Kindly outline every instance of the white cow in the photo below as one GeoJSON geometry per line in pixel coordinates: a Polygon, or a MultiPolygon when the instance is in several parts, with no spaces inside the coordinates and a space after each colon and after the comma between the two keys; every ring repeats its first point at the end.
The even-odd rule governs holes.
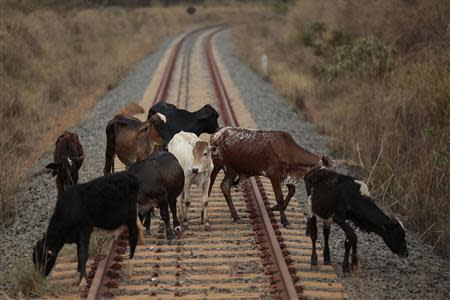
{"type": "Polygon", "coordinates": [[[190,189],[191,185],[195,185],[202,190],[202,222],[205,228],[209,230],[210,226],[208,220],[207,210],[208,202],[208,192],[210,181],[210,175],[213,169],[213,164],[211,156],[211,151],[209,143],[201,140],[193,133],[181,131],[172,138],[168,145],[168,149],[178,160],[184,171],[185,181],[184,191],[178,200],[178,210],[180,214],[180,220],[185,228],[187,228],[188,218],[188,210],[191,202],[190,189]]]}

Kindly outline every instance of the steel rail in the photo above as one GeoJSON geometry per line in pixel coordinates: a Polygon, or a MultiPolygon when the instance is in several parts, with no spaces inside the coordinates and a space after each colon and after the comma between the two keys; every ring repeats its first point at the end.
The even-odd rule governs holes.
{"type": "MultiPolygon", "coordinates": [[[[291,274],[285,260],[283,253],[281,249],[266,208],[260,189],[256,180],[254,177],[250,177],[249,181],[256,200],[257,210],[260,216],[269,243],[270,251],[274,258],[279,272],[282,285],[287,295],[278,295],[281,297],[291,299],[299,299],[303,295],[298,295],[296,287],[292,279],[291,274]]],[[[205,45],[205,50],[211,77],[219,104],[221,112],[225,125],[230,126],[239,127],[239,124],[232,106],[221,75],[214,57],[212,50],[212,38],[218,33],[226,29],[226,27],[222,27],[211,33],[206,40],[205,45]]]]}
{"type": "MultiPolygon", "coordinates": [[[[124,251],[124,246],[118,247],[119,237],[127,235],[126,228],[124,227],[119,227],[105,244],[102,248],[102,253],[101,258],[96,261],[91,268],[88,278],[88,288],[81,291],[81,296],[90,300],[99,299],[106,297],[110,297],[114,296],[104,290],[118,284],[114,279],[117,272],[109,269],[113,267],[120,270],[120,265],[114,262],[116,259],[115,252],[120,253],[124,251]]],[[[184,35],[175,45],[172,51],[167,65],[165,69],[153,101],[152,105],[165,100],[168,94],[169,89],[179,52],[186,40],[191,36],[199,32],[213,28],[222,25],[214,25],[210,26],[199,28],[184,35]]]]}

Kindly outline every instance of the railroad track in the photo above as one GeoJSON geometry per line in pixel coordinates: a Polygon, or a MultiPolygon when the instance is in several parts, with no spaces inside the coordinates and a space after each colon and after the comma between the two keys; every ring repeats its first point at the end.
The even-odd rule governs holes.
{"type": "MultiPolygon", "coordinates": [[[[237,210],[243,221],[242,225],[233,222],[219,187],[222,177],[219,173],[209,201],[209,211],[211,231],[206,231],[200,221],[201,205],[199,190],[193,188],[190,212],[189,229],[169,246],[155,218],[152,223],[150,235],[145,238],[144,245],[137,246],[134,260],[128,260],[127,233],[122,227],[104,244],[102,254],[94,260],[90,260],[89,287],[80,293],[89,299],[112,297],[119,299],[258,299],[346,298],[343,288],[331,266],[320,266],[320,271],[311,272],[309,264],[310,254],[310,240],[304,237],[305,218],[297,201],[293,200],[286,213],[291,223],[291,229],[285,229],[278,225],[279,216],[270,210],[270,203],[275,203],[270,182],[264,178],[243,179],[241,191],[233,191],[232,196],[237,210]]],[[[141,104],[147,109],[159,101],[167,101],[182,107],[195,106],[210,103],[219,108],[222,125],[235,126],[252,124],[250,114],[243,110],[226,70],[222,66],[212,41],[227,27],[215,26],[196,30],[179,37],[163,58],[156,74],[145,93],[141,104]],[[205,60],[208,65],[192,75],[192,60],[205,60]],[[209,83],[202,86],[211,92],[204,91],[204,96],[198,94],[199,88],[191,85],[199,78],[209,83]]],[[[58,263],[51,280],[64,282],[75,275],[76,264],[72,262],[58,263]]],[[[115,170],[125,169],[120,162],[116,160],[115,170]]],[[[80,295],[74,287],[68,295],[80,295]]],[[[147,118],[145,113],[140,118],[147,118]]]]}

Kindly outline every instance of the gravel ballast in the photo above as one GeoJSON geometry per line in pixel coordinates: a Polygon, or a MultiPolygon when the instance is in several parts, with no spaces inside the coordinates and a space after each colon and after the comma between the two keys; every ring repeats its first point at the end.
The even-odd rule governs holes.
{"type": "MultiPolygon", "coordinates": [[[[430,246],[423,244],[413,232],[407,230],[407,237],[410,254],[407,259],[402,259],[391,253],[379,236],[358,232],[359,244],[360,269],[354,276],[343,277],[340,268],[344,248],[343,244],[344,236],[342,231],[333,226],[330,242],[333,263],[338,270],[350,298],[355,299],[379,298],[384,299],[422,299],[450,299],[450,261],[434,254],[430,246]]],[[[328,153],[326,146],[326,138],[317,133],[312,124],[301,119],[287,100],[280,96],[271,85],[262,79],[247,66],[233,56],[230,33],[227,31],[216,40],[222,59],[239,91],[247,108],[252,114],[259,128],[284,130],[291,133],[299,144],[316,153],[328,153]]],[[[5,289],[9,275],[22,262],[31,263],[31,250],[33,245],[45,230],[56,201],[56,187],[53,178],[43,176],[27,180],[21,188],[19,210],[16,222],[0,228],[1,243],[0,248],[0,291],[5,289]]],[[[80,182],[84,182],[103,175],[105,143],[105,125],[118,109],[127,103],[141,98],[165,51],[173,39],[168,39],[159,51],[145,58],[134,69],[117,87],[109,91],[90,113],[85,118],[81,125],[70,130],[79,134],[86,156],[80,175],[80,182]]],[[[35,165],[35,171],[51,161],[52,153],[48,153],[35,165]]],[[[306,198],[303,188],[298,187],[296,197],[303,205],[306,198]]]]}
{"type": "MultiPolygon", "coordinates": [[[[114,115],[117,110],[129,102],[141,99],[163,55],[174,39],[167,39],[158,51],[148,56],[135,66],[128,76],[106,94],[91,112],[86,115],[80,126],[70,129],[70,131],[77,133],[80,138],[86,156],[80,171],[80,182],[85,182],[103,175],[104,161],[104,153],[106,145],[105,127],[107,123],[114,115]]],[[[0,291],[6,289],[9,276],[21,262],[31,263],[31,254],[33,245],[42,235],[48,224],[48,220],[52,213],[56,200],[57,191],[54,179],[44,175],[33,179],[29,179],[22,187],[19,196],[19,213],[14,223],[0,229],[1,242],[0,247],[0,264],[1,268],[0,277],[0,291]]],[[[40,169],[51,161],[53,153],[46,153],[36,165],[35,170],[40,169]]]]}
{"type": "MultiPolygon", "coordinates": [[[[351,299],[450,299],[450,261],[433,253],[432,248],[422,243],[414,232],[406,228],[409,253],[409,257],[405,259],[398,257],[389,250],[381,238],[374,234],[369,234],[357,231],[360,263],[359,270],[352,276],[344,277],[340,269],[344,251],[344,232],[333,225],[330,240],[330,249],[334,267],[338,269],[339,275],[351,299]]],[[[232,54],[231,32],[227,31],[218,38],[217,45],[223,61],[240,93],[247,108],[251,113],[259,128],[283,130],[291,133],[297,142],[306,148],[318,154],[329,153],[326,147],[326,137],[320,135],[314,130],[314,126],[300,117],[288,100],[280,96],[271,84],[265,81],[232,54]]],[[[305,208],[306,193],[300,185],[297,189],[296,197],[305,208]]],[[[323,263],[323,258],[319,258],[319,263],[323,263]]],[[[318,236],[321,237],[321,229],[318,236]]]]}

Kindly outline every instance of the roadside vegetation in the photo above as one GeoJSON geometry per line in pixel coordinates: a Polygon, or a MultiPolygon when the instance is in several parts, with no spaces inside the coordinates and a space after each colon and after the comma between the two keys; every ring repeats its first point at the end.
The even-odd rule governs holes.
{"type": "Polygon", "coordinates": [[[414,228],[420,237],[433,246],[438,253],[450,256],[450,44],[450,2],[437,0],[423,1],[397,0],[364,1],[352,0],[333,1],[317,0],[290,1],[288,7],[276,17],[261,18],[235,28],[233,32],[237,55],[269,80],[329,137],[336,156],[350,159],[353,166],[357,166],[361,174],[370,184],[374,194],[383,206],[402,215],[409,228],[414,228]],[[266,74],[261,65],[261,58],[264,54],[268,57],[269,67],[266,74]]]}
{"type": "Polygon", "coordinates": [[[150,1],[152,5],[138,5],[148,1],[125,1],[129,6],[105,5],[111,3],[118,4],[122,1],[92,1],[72,0],[68,1],[0,0],[0,137],[0,225],[13,219],[20,205],[16,198],[19,185],[44,151],[52,150],[55,139],[63,130],[75,125],[101,98],[108,90],[114,88],[122,77],[129,72],[134,65],[146,55],[158,49],[165,38],[198,27],[261,13],[264,9],[248,5],[222,5],[220,1],[200,6],[194,15],[186,14],[186,5],[164,6],[176,1],[150,1]]]}

